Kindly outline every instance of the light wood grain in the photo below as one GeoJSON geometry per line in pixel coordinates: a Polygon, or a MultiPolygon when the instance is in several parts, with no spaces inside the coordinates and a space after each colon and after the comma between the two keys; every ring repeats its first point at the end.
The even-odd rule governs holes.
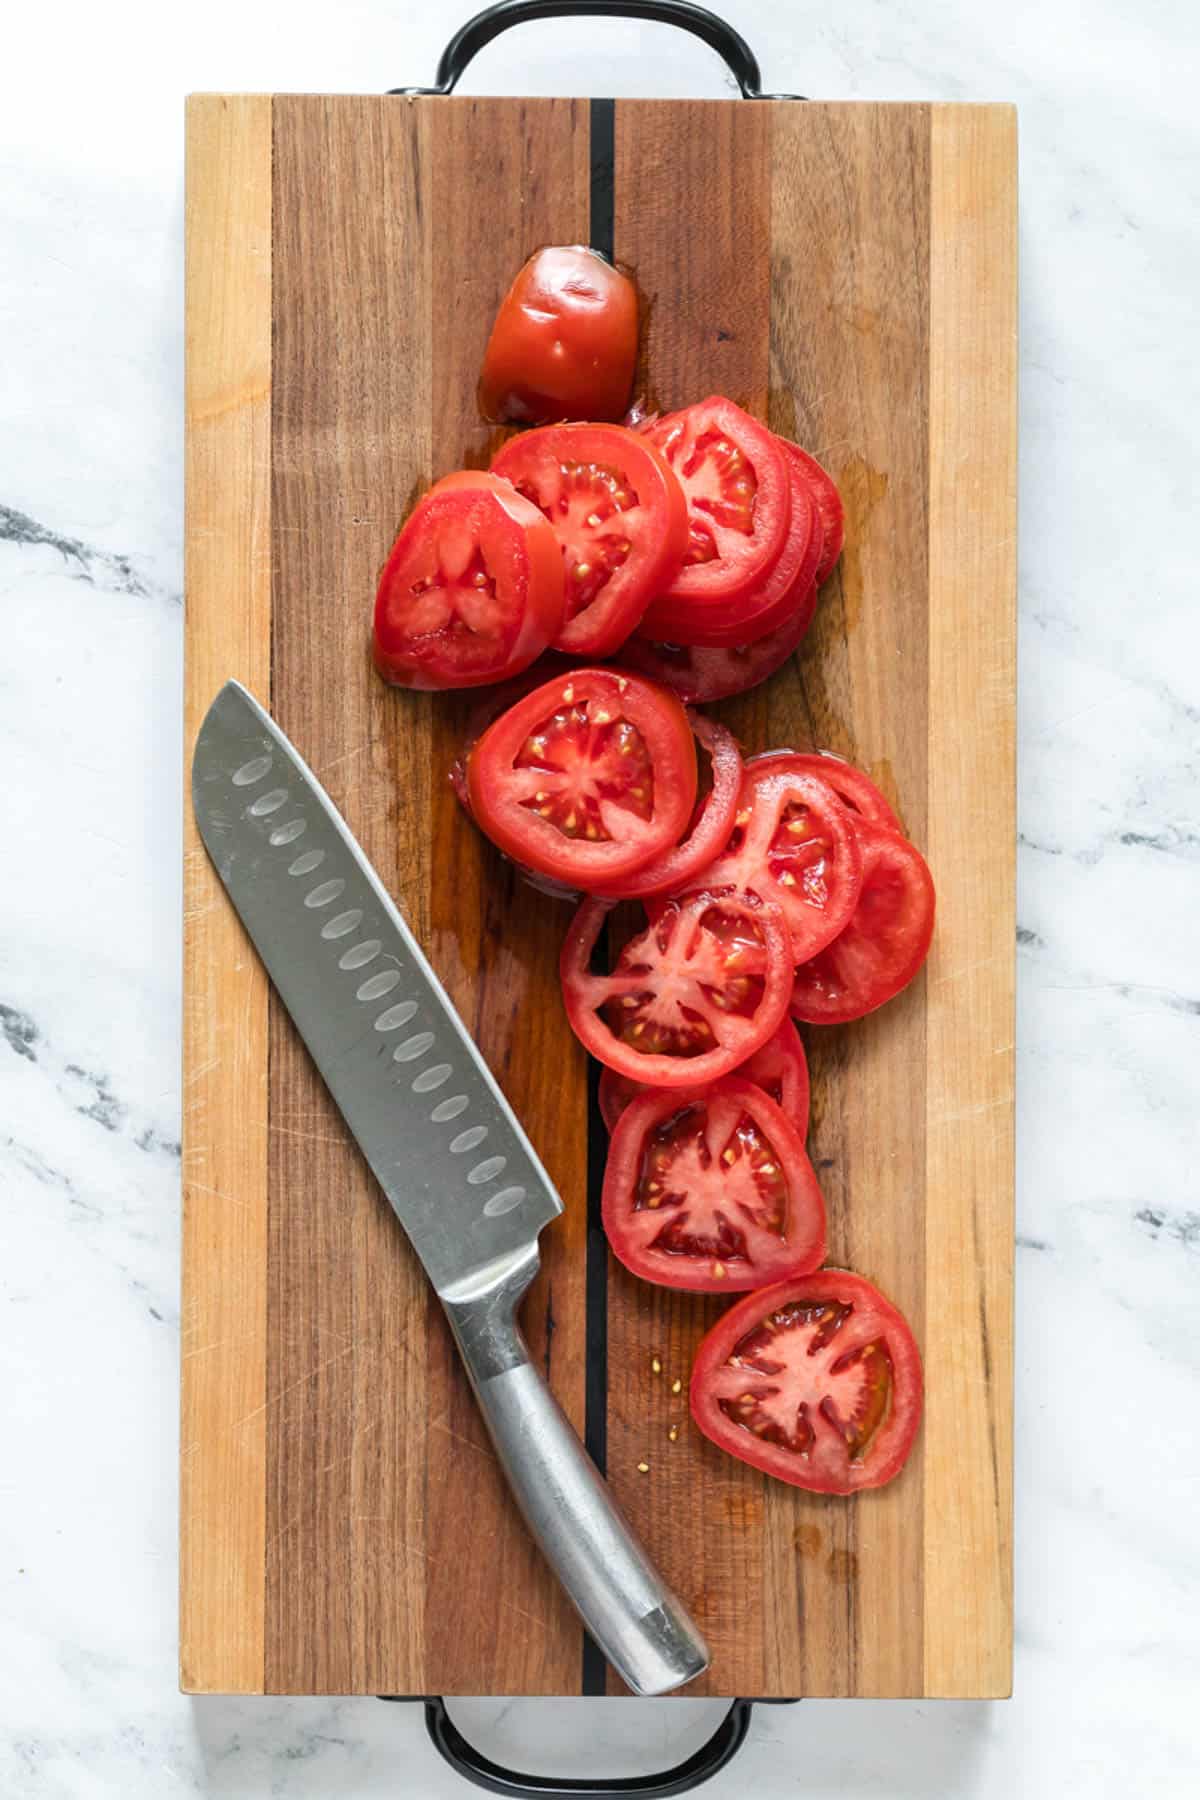
{"type": "MultiPolygon", "coordinates": [[[[264,1566],[266,1467],[265,1345],[267,1272],[267,981],[199,841],[187,795],[184,801],[183,1233],[180,1610],[180,1681],[188,1692],[261,1692],[264,1685],[264,1566]]],[[[185,766],[188,771],[198,726],[220,686],[233,676],[270,704],[271,99],[215,95],[192,98],[187,110],[185,766]]]]}
{"type": "Polygon", "coordinates": [[[927,1694],[1003,1697],[1011,1688],[1012,1349],[1015,738],[1016,472],[1016,115],[1012,107],[935,107],[932,131],[930,466],[929,856],[938,883],[938,925],[928,969],[926,1270],[931,1302],[926,1322],[924,1681],[927,1694]]]}

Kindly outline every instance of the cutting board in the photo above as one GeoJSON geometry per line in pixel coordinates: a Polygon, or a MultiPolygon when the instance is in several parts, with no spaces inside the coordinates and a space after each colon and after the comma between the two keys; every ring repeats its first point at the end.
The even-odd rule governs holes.
{"type": "MultiPolygon", "coordinates": [[[[695,1694],[1000,1697],[1010,1682],[1015,469],[1015,117],[1005,106],[209,95],[188,103],[186,749],[218,684],[236,675],[265,703],[316,771],[409,919],[562,1191],[566,1215],[543,1234],[543,1271],[523,1315],[538,1360],[663,1571],[697,1615],[714,1657],[695,1694]],[[662,409],[720,390],[810,448],[835,474],[847,503],[847,547],[800,654],[768,684],[717,709],[749,750],[817,745],[853,758],[884,788],[934,869],[940,916],[928,968],[903,996],[866,1021],[807,1035],[813,1078],[811,1152],[829,1205],[830,1257],[877,1280],[911,1318],[926,1361],[927,1415],[911,1464],[891,1487],[847,1501],[793,1491],[725,1457],[686,1422],[686,1383],[694,1346],[723,1303],[642,1286],[609,1259],[597,1219],[604,1150],[585,1063],[561,1009],[555,961],[569,912],[527,888],[459,813],[446,780],[472,701],[390,692],[371,671],[368,632],[376,575],[402,517],[428,482],[458,465],[485,465],[497,439],[476,413],[475,384],[492,313],[519,264],[539,244],[592,240],[634,269],[645,305],[641,392],[662,409]]],[[[261,970],[198,842],[187,807],[181,1665],[186,1691],[569,1694],[615,1688],[525,1533],[502,1483],[436,1301],[261,970]]]]}

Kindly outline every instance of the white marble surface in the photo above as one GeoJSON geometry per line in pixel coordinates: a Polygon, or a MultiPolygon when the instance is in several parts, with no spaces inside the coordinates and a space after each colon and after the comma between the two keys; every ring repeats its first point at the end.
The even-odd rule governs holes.
{"type": "MultiPolygon", "coordinates": [[[[1200,1041],[1200,818],[1200,631],[1195,608],[1198,234],[1197,15],[1189,1],[1014,0],[1007,6],[841,0],[833,9],[730,0],[725,9],[758,49],[769,85],[832,98],[1013,98],[1020,106],[1023,218],[1020,1105],[1016,1696],[1008,1705],[816,1703],[760,1713],[749,1749],[710,1795],[999,1800],[1199,1793],[1196,1365],[1200,1358],[1197,1052],[1200,1041]]],[[[443,39],[468,10],[382,0],[88,5],[61,2],[8,13],[0,128],[0,846],[0,1793],[7,1797],[431,1796],[463,1791],[427,1748],[416,1713],[365,1701],[186,1701],[174,1674],[178,1299],[182,94],[196,88],[371,90],[429,78],[443,39]]],[[[472,90],[718,93],[722,77],[706,50],[645,27],[527,29],[486,53],[472,90]]],[[[503,1754],[531,1764],[540,1742],[573,1768],[615,1767],[601,1709],[526,1703],[461,1709],[503,1754]]],[[[673,1733],[700,1733],[710,1706],[644,1711],[645,1756],[667,1760],[673,1733]]]]}

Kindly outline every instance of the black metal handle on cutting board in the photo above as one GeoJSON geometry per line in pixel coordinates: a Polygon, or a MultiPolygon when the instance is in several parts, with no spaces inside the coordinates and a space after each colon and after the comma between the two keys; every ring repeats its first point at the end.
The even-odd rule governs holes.
{"type": "Polygon", "coordinates": [[[449,95],[473,57],[499,34],[513,26],[549,17],[612,16],[673,25],[700,38],[720,55],[735,78],[743,98],[800,98],[796,96],[763,96],[758,63],[748,44],[735,29],[714,13],[687,0],[503,0],[469,19],[450,40],[439,61],[435,85],[430,88],[399,87],[388,92],[412,95],[449,95]]]}
{"type": "Polygon", "coordinates": [[[488,1759],[466,1739],[450,1718],[444,1700],[431,1698],[425,1700],[426,1723],[430,1738],[442,1757],[464,1778],[479,1787],[510,1800],[606,1800],[619,1796],[636,1796],[643,1800],[667,1800],[687,1793],[726,1766],[740,1748],[748,1732],[754,1700],[735,1699],[711,1738],[688,1758],[665,1772],[643,1776],[604,1778],[563,1778],[541,1777],[508,1770],[488,1759]]]}

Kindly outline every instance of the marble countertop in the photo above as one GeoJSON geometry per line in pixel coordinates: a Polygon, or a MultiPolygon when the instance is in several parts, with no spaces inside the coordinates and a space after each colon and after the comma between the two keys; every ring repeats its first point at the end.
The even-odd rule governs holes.
{"type": "MultiPolygon", "coordinates": [[[[1019,0],[1001,9],[932,0],[847,0],[823,10],[728,0],[723,9],[757,48],[769,86],[832,98],[1013,99],[1021,109],[1022,355],[1016,1671],[1011,1703],[810,1703],[760,1712],[743,1757],[705,1792],[823,1800],[1181,1796],[1200,1792],[1196,1380],[1200,1356],[1197,1056],[1200,1048],[1200,629],[1194,608],[1196,456],[1198,232],[1197,15],[1183,0],[1019,0]]],[[[20,7],[5,23],[6,100],[0,112],[0,594],[0,770],[0,1793],[34,1797],[446,1796],[464,1791],[427,1746],[417,1711],[363,1700],[187,1700],[175,1691],[179,1136],[182,96],[192,88],[374,90],[429,79],[444,39],[468,10],[377,0],[280,8],[212,0],[182,27],[159,3],[20,7]]],[[[484,53],[470,91],[727,92],[710,52],[654,28],[573,23],[523,30],[484,53]]],[[[458,1714],[502,1759],[614,1771],[607,1703],[475,1703],[458,1714]]],[[[713,1703],[615,1703],[641,1736],[623,1766],[666,1760],[713,1721],[713,1703]]]]}

